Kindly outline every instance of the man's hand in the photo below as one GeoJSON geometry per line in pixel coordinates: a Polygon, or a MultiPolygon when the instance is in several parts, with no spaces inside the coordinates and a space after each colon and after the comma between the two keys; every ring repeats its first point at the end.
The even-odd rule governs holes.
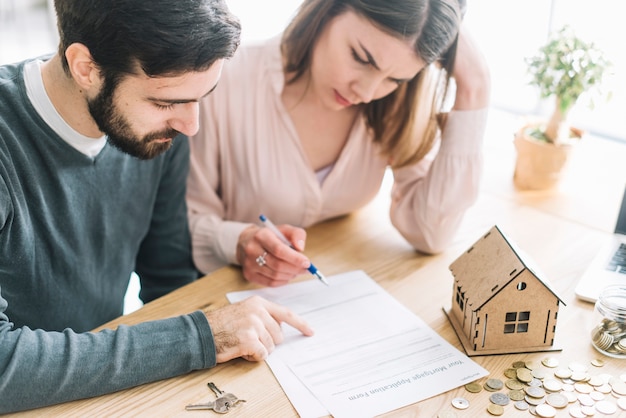
{"type": "Polygon", "coordinates": [[[262,361],[274,350],[275,346],[283,341],[283,334],[281,328],[283,322],[292,326],[306,336],[313,336],[313,331],[305,321],[289,309],[271,302],[258,296],[252,296],[246,300],[211,311],[205,313],[213,332],[217,354],[217,364],[239,357],[252,361],[262,361]]]}

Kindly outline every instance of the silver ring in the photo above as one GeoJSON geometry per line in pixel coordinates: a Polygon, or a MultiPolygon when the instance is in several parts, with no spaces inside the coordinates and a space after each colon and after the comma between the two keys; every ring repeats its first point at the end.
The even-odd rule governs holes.
{"type": "Polygon", "coordinates": [[[265,250],[262,255],[258,256],[255,261],[261,267],[265,266],[266,262],[265,257],[267,254],[267,253],[265,250]]]}

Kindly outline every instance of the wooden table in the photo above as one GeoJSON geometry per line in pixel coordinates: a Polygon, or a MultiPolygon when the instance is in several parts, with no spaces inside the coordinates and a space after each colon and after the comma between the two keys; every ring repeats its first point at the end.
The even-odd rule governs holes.
{"type": "MultiPolygon", "coordinates": [[[[390,178],[385,182],[381,194],[370,205],[351,215],[321,224],[309,229],[306,253],[327,276],[360,268],[462,352],[462,347],[442,310],[452,299],[452,277],[447,266],[495,223],[521,248],[532,257],[567,305],[560,309],[556,335],[564,349],[560,352],[472,357],[495,377],[506,380],[502,372],[517,360],[532,361],[538,364],[547,356],[555,357],[563,367],[574,361],[589,365],[592,359],[601,358],[606,364],[600,368],[589,367],[592,374],[608,373],[617,376],[626,373],[626,361],[603,356],[591,347],[589,334],[593,305],[576,299],[573,291],[576,281],[592,258],[600,240],[611,232],[626,177],[626,146],[594,138],[586,140],[583,150],[577,155],[567,179],[559,190],[551,192],[520,192],[514,189],[511,180],[514,156],[512,140],[517,121],[505,113],[494,111],[491,116],[486,146],[486,169],[482,192],[475,205],[468,213],[454,243],[446,252],[436,256],[426,256],[416,253],[391,226],[388,216],[390,178]]],[[[229,412],[229,417],[296,417],[296,413],[267,365],[237,359],[213,368],[103,396],[10,415],[15,417],[44,416],[81,417],[89,416],[108,417],[134,416],[171,417],[218,416],[211,412],[184,411],[185,405],[213,399],[206,382],[213,381],[223,390],[234,393],[247,401],[229,412]]],[[[105,325],[111,327],[187,313],[199,308],[226,305],[226,292],[255,288],[242,278],[238,269],[225,268],[105,325]]],[[[458,417],[488,416],[489,392],[471,394],[462,387],[387,414],[391,417],[435,417],[443,411],[454,411],[458,417]],[[467,410],[454,410],[450,401],[459,395],[471,401],[467,410]]],[[[518,411],[510,404],[505,407],[505,416],[533,416],[528,412],[518,411]]],[[[565,410],[560,410],[558,416],[569,416],[565,410]]]]}

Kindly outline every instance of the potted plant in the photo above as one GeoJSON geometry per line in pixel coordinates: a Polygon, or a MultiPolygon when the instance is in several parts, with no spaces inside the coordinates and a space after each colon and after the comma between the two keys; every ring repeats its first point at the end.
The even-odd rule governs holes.
{"type": "Polygon", "coordinates": [[[587,43],[577,37],[571,29],[566,26],[554,34],[546,44],[540,48],[536,54],[525,59],[531,79],[530,84],[538,88],[541,98],[554,98],[554,107],[549,120],[525,125],[516,133],[514,142],[517,153],[517,158],[514,176],[514,184],[520,189],[541,190],[550,189],[558,183],[571,153],[573,145],[581,139],[583,132],[569,124],[568,115],[582,94],[598,91],[603,77],[611,64],[593,43],[587,43]]]}

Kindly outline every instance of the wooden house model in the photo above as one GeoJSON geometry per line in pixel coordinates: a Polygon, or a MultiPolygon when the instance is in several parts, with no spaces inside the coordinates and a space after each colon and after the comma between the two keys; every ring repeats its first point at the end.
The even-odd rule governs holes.
{"type": "Polygon", "coordinates": [[[468,356],[561,350],[554,345],[559,303],[564,303],[545,280],[530,266],[528,257],[522,255],[504,235],[498,227],[494,226],[470,248],[453,262],[449,267],[454,278],[451,306],[446,312],[468,356]]]}

